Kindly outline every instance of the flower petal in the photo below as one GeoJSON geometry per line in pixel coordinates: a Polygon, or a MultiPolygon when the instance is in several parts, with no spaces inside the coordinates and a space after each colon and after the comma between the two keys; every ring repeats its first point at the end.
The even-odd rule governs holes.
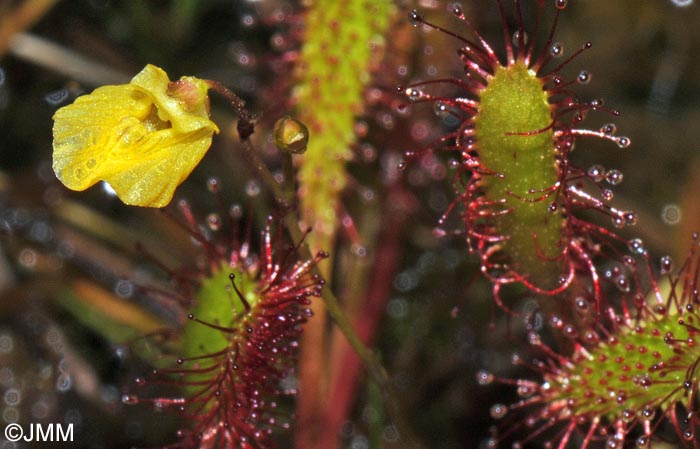
{"type": "Polygon", "coordinates": [[[220,129],[208,118],[206,84],[203,80],[184,76],[178,83],[186,83],[194,102],[186,103],[168,95],[169,80],[165,72],[150,64],[127,85],[99,87],[91,94],[77,98],[74,103],[58,110],[54,116],[54,152],[53,167],[57,176],[66,187],[75,190],[84,190],[101,180],[108,182],[123,202],[130,205],[161,207],[169,203],[177,186],[190,174],[209,148],[214,133],[220,129]]]}
{"type": "Polygon", "coordinates": [[[205,81],[192,77],[182,77],[179,82],[188,84],[197,92],[200,100],[194,105],[189,105],[181,100],[167,94],[170,83],[167,75],[162,69],[149,64],[138,74],[132,79],[131,84],[140,88],[151,97],[158,109],[158,115],[162,121],[171,121],[172,127],[181,132],[191,132],[199,129],[206,128],[218,133],[219,129],[208,117],[208,113],[206,101],[208,88],[205,81]]]}

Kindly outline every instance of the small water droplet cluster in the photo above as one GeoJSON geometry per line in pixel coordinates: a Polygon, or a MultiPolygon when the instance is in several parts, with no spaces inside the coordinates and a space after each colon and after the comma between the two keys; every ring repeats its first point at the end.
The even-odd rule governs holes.
{"type": "MultiPolygon", "coordinates": [[[[658,273],[665,282],[655,281],[649,256],[640,240],[630,242],[630,250],[643,260],[651,282],[647,290],[620,288],[620,296],[623,306],[620,313],[609,307],[583,335],[568,336],[565,324],[554,325],[575,342],[572,355],[564,355],[545,345],[540,338],[530,338],[531,345],[544,355],[544,359],[529,363],[518,357],[513,363],[527,366],[541,375],[541,381],[498,379],[484,372],[479,374],[478,381],[483,386],[495,381],[518,386],[518,393],[526,385],[529,393],[507,409],[527,411],[527,416],[514,425],[528,435],[516,443],[523,444],[534,440],[542,434],[550,436],[547,444],[564,448],[570,442],[577,441],[576,447],[586,449],[593,446],[593,442],[604,441],[607,448],[637,447],[641,449],[649,447],[656,432],[664,426],[674,429],[682,442],[693,442],[700,428],[700,418],[697,411],[697,399],[700,392],[700,347],[698,343],[700,336],[700,245],[695,235],[690,253],[676,274],[672,274],[674,262],[669,256],[660,257],[658,273]]],[[[491,416],[500,419],[505,416],[506,406],[498,404],[491,408],[491,416]]],[[[637,264],[629,263],[631,274],[624,279],[638,279],[637,264]]],[[[585,298],[579,298],[584,313],[590,313],[585,298]]],[[[606,276],[615,277],[616,273],[612,270],[606,276]]],[[[510,425],[508,434],[515,430],[510,425]]]]}
{"type": "MultiPolygon", "coordinates": [[[[274,232],[274,220],[270,217],[260,235],[260,251],[255,255],[248,237],[241,237],[239,222],[240,208],[208,214],[203,222],[197,219],[188,202],[180,201],[179,206],[185,222],[178,220],[205,254],[207,262],[197,268],[187,267],[171,273],[178,286],[176,298],[188,319],[179,333],[177,350],[170,365],[159,362],[148,376],[139,376],[133,381],[137,388],[163,383],[181,387],[178,396],[156,397],[130,392],[121,398],[124,404],[149,404],[158,410],[171,409],[186,416],[187,427],[178,431],[177,447],[272,447],[274,430],[290,428],[290,423],[280,419],[276,397],[293,394],[294,390],[281,390],[280,385],[293,369],[303,325],[311,315],[309,307],[312,297],[319,297],[324,281],[311,271],[326,254],[320,253],[311,260],[299,261],[295,246],[282,243],[282,232],[274,232]]],[[[210,180],[207,185],[210,191],[218,195],[218,180],[210,180]]]]}
{"type": "MultiPolygon", "coordinates": [[[[530,367],[541,379],[501,379],[485,371],[478,372],[477,381],[481,386],[496,382],[516,387],[520,400],[514,404],[493,403],[488,410],[500,430],[484,441],[484,447],[497,448],[505,439],[518,438],[511,447],[519,448],[543,440],[545,449],[573,447],[587,449],[598,443],[610,449],[649,448],[656,431],[664,426],[675,430],[687,447],[698,448],[700,377],[700,311],[698,242],[696,237],[689,257],[674,276],[674,261],[666,255],[658,261],[658,272],[653,272],[649,252],[640,238],[623,239],[614,232],[578,217],[576,211],[594,209],[610,217],[615,228],[636,225],[638,214],[613,207],[613,187],[623,182],[623,172],[597,164],[584,169],[575,166],[569,158],[579,138],[592,137],[607,140],[623,149],[630,146],[630,138],[617,135],[617,126],[610,122],[595,130],[580,127],[588,112],[601,111],[616,117],[620,113],[604,106],[603,100],[580,101],[571,91],[572,86],[589,84],[593,76],[584,69],[568,81],[560,70],[592,45],[589,41],[562,60],[565,48],[553,38],[560,11],[568,5],[566,0],[554,1],[554,23],[539,54],[535,49],[545,2],[537,2],[535,30],[525,33],[520,2],[514,1],[517,19],[515,32],[510,31],[503,0],[497,0],[504,32],[505,62],[498,56],[457,6],[453,12],[467,28],[471,37],[463,37],[429,22],[416,11],[409,13],[409,21],[415,26],[437,29],[463,42],[458,52],[464,65],[465,77],[414,83],[401,89],[411,103],[432,102],[436,116],[451,115],[457,119],[456,130],[443,137],[429,152],[448,151],[460,158],[449,166],[455,170],[454,183],[457,196],[442,219],[436,235],[447,235],[442,226],[449,214],[460,209],[469,248],[480,255],[483,274],[493,282],[495,303],[512,314],[499,295],[502,285],[519,282],[538,295],[557,296],[558,304],[571,303],[570,315],[559,315],[545,305],[547,319],[540,312],[522,313],[529,344],[541,357],[531,362],[518,355],[513,357],[513,364],[530,367]],[[540,332],[545,322],[563,337],[562,352],[549,346],[550,335],[540,332]],[[433,94],[434,84],[446,84],[464,93],[451,96],[433,94]],[[608,259],[604,265],[597,260],[602,257],[608,259]]],[[[407,160],[422,154],[413,149],[405,155],[407,160]]]]}
{"type": "MultiPolygon", "coordinates": [[[[557,1],[553,29],[543,34],[538,21],[532,32],[525,32],[520,3],[515,2],[518,20],[515,32],[511,33],[503,2],[499,0],[506,52],[503,62],[458,6],[453,12],[473,38],[463,37],[429,22],[416,10],[408,13],[411,24],[437,29],[458,39],[464,44],[458,53],[464,65],[465,77],[445,80],[427,80],[400,88],[411,103],[432,102],[437,116],[451,115],[457,119],[456,130],[445,135],[437,145],[425,150],[457,152],[461,159],[451,166],[456,170],[453,180],[456,196],[439,222],[440,229],[446,222],[449,215],[459,210],[469,248],[480,255],[483,274],[493,282],[496,302],[508,311],[499,297],[500,286],[518,282],[537,294],[556,295],[587,278],[596,293],[600,293],[599,276],[592,258],[605,252],[602,248],[620,240],[610,231],[574,216],[578,209],[595,209],[610,217],[617,228],[636,224],[637,216],[634,212],[620,210],[608,204],[613,198],[611,187],[623,182],[623,172],[596,165],[587,170],[572,165],[570,155],[579,138],[592,137],[611,141],[623,149],[630,145],[630,138],[616,135],[617,127],[610,122],[597,131],[578,127],[589,111],[601,111],[617,117],[618,112],[604,107],[601,99],[583,102],[571,92],[571,85],[589,83],[592,75],[584,70],[568,81],[560,73],[577,55],[593,46],[588,41],[563,61],[556,61],[564,55],[564,45],[553,41],[559,11],[566,7],[567,1],[557,1]],[[448,84],[464,93],[453,96],[434,95],[427,90],[437,84],[448,84]],[[546,35],[544,45],[537,42],[546,35]]],[[[405,155],[408,160],[426,153],[412,150],[405,155]]],[[[542,15],[546,2],[538,2],[537,16],[542,15]]]]}

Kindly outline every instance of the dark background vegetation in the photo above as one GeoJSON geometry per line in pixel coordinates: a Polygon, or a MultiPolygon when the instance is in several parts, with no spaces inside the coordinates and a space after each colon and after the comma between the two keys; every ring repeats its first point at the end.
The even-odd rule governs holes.
{"type": "MultiPolygon", "coordinates": [[[[165,241],[156,235],[164,228],[162,213],[128,209],[96,187],[85,193],[68,192],[54,180],[50,167],[52,115],[56,108],[104,83],[127,80],[148,62],[163,67],[173,79],[185,74],[217,80],[248,99],[252,109],[273,119],[285,111],[284,97],[294,83],[293,73],[280,60],[301,45],[302,5],[275,0],[245,1],[155,1],[63,0],[46,11],[31,28],[17,31],[28,33],[103,66],[110,79],[89,68],[76,78],[74,61],[59,51],[50,65],[39,65],[39,55],[19,54],[6,34],[0,70],[0,422],[76,422],[75,448],[108,448],[161,445],[172,440],[176,422],[145,407],[126,407],[119,401],[126,384],[146,366],[79,314],[90,314],[89,308],[69,307],[62,299],[79,278],[117,293],[120,278],[114,264],[124,262],[135,275],[153,271],[133,252],[133,241],[151,242],[169,257],[187,255],[187,242],[165,241]],[[76,261],[63,241],[76,233],[92,233],[92,244],[77,249],[83,258],[76,261]],[[9,390],[20,391],[20,401],[6,397],[9,390]],[[80,216],[64,204],[80,205],[80,216]],[[121,258],[112,261],[109,252],[119,253],[121,258]]],[[[692,230],[700,226],[700,4],[679,9],[669,0],[570,0],[560,19],[557,37],[569,54],[589,39],[595,45],[564,69],[572,77],[583,67],[593,73],[592,83],[577,89],[583,99],[603,97],[608,105],[623,112],[615,121],[621,134],[630,136],[634,144],[626,151],[603,141],[580,139],[572,159],[583,168],[595,163],[624,171],[624,182],[615,189],[617,206],[639,212],[639,225],[622,233],[641,237],[655,255],[670,254],[682,259],[692,230]]],[[[477,387],[474,374],[482,367],[505,376],[515,375],[508,361],[513,348],[523,346],[522,323],[513,323],[492,305],[489,285],[477,277],[478,265],[460,238],[435,239],[430,231],[453,194],[446,181],[435,181],[411,167],[405,174],[416,205],[405,231],[399,273],[385,281],[394,285],[376,345],[401,394],[408,420],[427,447],[439,449],[475,448],[490,432],[489,405],[510,402],[514,395],[507,389],[477,387]]],[[[229,152],[233,133],[224,127],[212,150],[176,195],[210,203],[203,184],[210,175],[222,178],[227,201],[247,201],[241,192],[252,176],[244,162],[229,152]]],[[[454,39],[408,27],[415,34],[413,48],[403,48],[393,71],[406,70],[401,82],[460,74],[454,39]]],[[[377,390],[365,382],[360,389],[353,414],[343,431],[343,442],[352,449],[393,447],[377,390]]],[[[379,124],[382,111],[368,108],[369,135],[362,141],[374,146],[378,159],[354,163],[351,170],[361,184],[382,194],[381,165],[413,145],[420,145],[379,124]]],[[[462,1],[465,12],[491,41],[501,42],[500,19],[493,1],[462,1]]],[[[447,14],[445,4],[428,0],[400,3],[402,18],[412,7],[420,8],[427,17],[458,31],[461,25],[447,14]]],[[[419,121],[438,134],[442,126],[426,106],[412,106],[399,123],[407,131],[419,121]]],[[[360,223],[382,207],[362,207],[356,190],[347,193],[348,207],[360,223]]],[[[12,26],[12,11],[29,1],[0,2],[0,31],[12,26]]],[[[612,120],[603,113],[592,113],[583,124],[594,129],[612,120]]],[[[163,312],[136,294],[129,298],[132,308],[163,312]]],[[[254,208],[264,212],[272,207],[264,194],[254,199],[254,208]]],[[[270,150],[265,122],[259,132],[261,148],[270,150]]],[[[234,116],[215,100],[213,106],[218,117],[234,116]]],[[[535,307],[527,301],[518,307],[535,307]]]]}

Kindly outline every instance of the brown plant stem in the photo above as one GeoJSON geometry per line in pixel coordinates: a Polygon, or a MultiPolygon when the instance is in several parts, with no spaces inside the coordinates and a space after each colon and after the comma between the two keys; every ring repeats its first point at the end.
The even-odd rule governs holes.
{"type": "Polygon", "coordinates": [[[10,12],[0,17],[0,56],[4,55],[8,49],[15,35],[31,27],[53,7],[58,0],[26,0],[10,12]]]}

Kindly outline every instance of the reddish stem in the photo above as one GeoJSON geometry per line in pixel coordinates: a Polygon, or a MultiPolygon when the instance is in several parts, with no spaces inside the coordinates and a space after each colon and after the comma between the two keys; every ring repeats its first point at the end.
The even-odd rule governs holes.
{"type": "MultiPolygon", "coordinates": [[[[353,318],[353,324],[359,337],[367,346],[371,348],[394,284],[390,280],[394,277],[398,267],[402,250],[401,242],[406,221],[405,206],[397,208],[387,208],[381,220],[383,226],[377,239],[379,243],[374,262],[374,269],[365,294],[366,302],[360,309],[362,313],[353,318]]],[[[339,346],[342,353],[338,360],[340,361],[332,379],[328,404],[325,416],[325,424],[319,437],[319,448],[337,448],[340,426],[347,420],[355,399],[359,384],[358,379],[362,371],[362,362],[344,339],[339,346]]],[[[386,204],[396,204],[405,205],[407,198],[401,187],[395,186],[389,193],[386,204]]]]}

